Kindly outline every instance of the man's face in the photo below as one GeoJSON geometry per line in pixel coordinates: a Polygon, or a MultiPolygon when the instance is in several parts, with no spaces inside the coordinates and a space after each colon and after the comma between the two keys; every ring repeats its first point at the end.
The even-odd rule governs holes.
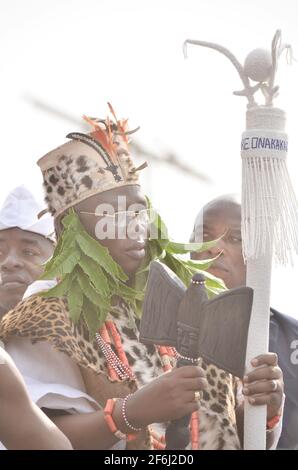
{"type": "Polygon", "coordinates": [[[75,210],[79,215],[80,219],[86,230],[90,235],[108,249],[112,257],[122,268],[129,275],[134,274],[140,266],[145,256],[146,241],[148,236],[148,225],[146,209],[147,207],[146,200],[139,186],[137,185],[130,185],[108,191],[92,196],[76,205],[75,210]],[[137,216],[141,210],[141,217],[137,216]],[[101,214],[107,214],[105,217],[101,214]]]}
{"type": "Polygon", "coordinates": [[[0,273],[1,277],[0,288],[0,304],[8,310],[16,305],[22,298],[24,293],[29,285],[35,281],[42,273],[43,269],[41,266],[45,261],[51,257],[54,249],[53,244],[47,239],[41,235],[18,228],[12,228],[0,231],[0,273]]]}
{"type": "Polygon", "coordinates": [[[239,204],[229,201],[221,200],[207,205],[202,218],[203,225],[199,228],[202,233],[204,242],[216,239],[223,235],[216,246],[202,253],[192,253],[192,259],[202,260],[220,255],[212,264],[208,271],[215,276],[221,278],[229,289],[245,285],[246,279],[246,268],[243,260],[242,251],[241,228],[241,209],[239,204]]]}

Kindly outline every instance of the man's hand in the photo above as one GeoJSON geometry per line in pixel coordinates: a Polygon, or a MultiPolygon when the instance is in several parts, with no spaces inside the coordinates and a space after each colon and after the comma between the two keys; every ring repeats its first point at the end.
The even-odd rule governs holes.
{"type": "Polygon", "coordinates": [[[250,404],[253,405],[267,405],[267,421],[280,413],[284,389],[283,376],[282,372],[278,365],[278,356],[274,353],[267,353],[259,356],[252,360],[251,363],[254,369],[243,378],[243,394],[247,397],[250,404]]]}
{"type": "Polygon", "coordinates": [[[195,392],[204,390],[208,384],[205,372],[201,367],[192,365],[173,369],[169,372],[161,375],[134,393],[128,403],[127,412],[136,427],[143,427],[149,424],[154,423],[167,422],[190,414],[198,409],[198,404],[195,392]]]}

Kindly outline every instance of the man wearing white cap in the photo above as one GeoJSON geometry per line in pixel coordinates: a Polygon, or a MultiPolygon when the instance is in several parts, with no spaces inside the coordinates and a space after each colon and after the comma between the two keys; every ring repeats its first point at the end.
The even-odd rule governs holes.
{"type": "MultiPolygon", "coordinates": [[[[0,271],[1,275],[0,294],[0,318],[21,300],[28,286],[36,280],[42,272],[42,265],[53,253],[53,243],[49,238],[54,230],[51,216],[47,215],[39,220],[38,215],[41,209],[31,193],[25,187],[21,186],[13,190],[6,199],[0,212],[0,271]]],[[[8,449],[56,449],[67,450],[71,449],[70,442],[63,434],[31,400],[26,389],[24,381],[9,355],[3,350],[3,344],[0,340],[0,439],[8,449]]]]}
{"type": "Polygon", "coordinates": [[[45,215],[38,219],[38,215],[42,209],[33,196],[23,185],[14,189],[7,197],[0,211],[0,273],[1,277],[0,284],[0,318],[21,300],[28,286],[34,282],[42,273],[42,264],[52,256],[54,247],[51,238],[54,231],[52,218],[49,214],[45,215]]]}

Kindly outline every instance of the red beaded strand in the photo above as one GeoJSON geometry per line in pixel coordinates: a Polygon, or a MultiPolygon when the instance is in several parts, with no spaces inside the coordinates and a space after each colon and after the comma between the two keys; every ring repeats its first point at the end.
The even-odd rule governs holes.
{"type": "Polygon", "coordinates": [[[192,437],[191,442],[192,440],[191,446],[192,450],[198,450],[199,448],[199,420],[198,411],[196,411],[192,413],[191,422],[191,435],[192,437]]]}
{"type": "MultiPolygon", "coordinates": [[[[175,348],[163,346],[158,346],[158,350],[163,364],[163,370],[166,372],[172,369],[170,357],[177,359],[179,356],[175,348]]],[[[192,450],[199,450],[199,414],[197,411],[192,413],[190,425],[191,433],[191,446],[192,450]]]]}
{"type": "MultiPolygon", "coordinates": [[[[112,379],[120,380],[126,378],[135,378],[122,345],[121,337],[113,321],[106,321],[100,331],[100,339],[97,338],[99,346],[100,346],[106,358],[109,376],[112,379]],[[117,354],[116,356],[111,347],[111,339],[109,333],[111,334],[117,354]],[[106,349],[102,348],[101,339],[106,345],[106,349]]],[[[172,369],[171,358],[176,359],[178,355],[176,350],[174,348],[165,346],[159,346],[157,347],[162,363],[164,372],[168,372],[172,369]]],[[[193,450],[199,450],[199,417],[197,411],[192,414],[190,426],[191,432],[191,446],[193,450]]],[[[159,450],[165,450],[165,440],[164,436],[160,436],[152,430],[150,430],[154,449],[159,450]]]]}
{"type": "Polygon", "coordinates": [[[118,354],[118,356],[120,360],[128,369],[131,373],[131,377],[133,375],[126,355],[123,349],[120,335],[116,328],[115,324],[111,321],[106,321],[106,325],[109,332],[111,333],[114,344],[118,354]]]}
{"type": "MultiPolygon", "coordinates": [[[[100,331],[100,334],[104,342],[109,346],[111,346],[110,338],[105,324],[104,323],[100,331]]],[[[108,373],[110,378],[114,380],[119,380],[118,374],[116,372],[109,362],[107,362],[108,373]]]]}
{"type": "Polygon", "coordinates": [[[162,361],[163,367],[164,372],[166,372],[172,369],[172,368],[169,356],[168,348],[164,346],[159,346],[158,349],[160,356],[162,361]]]}

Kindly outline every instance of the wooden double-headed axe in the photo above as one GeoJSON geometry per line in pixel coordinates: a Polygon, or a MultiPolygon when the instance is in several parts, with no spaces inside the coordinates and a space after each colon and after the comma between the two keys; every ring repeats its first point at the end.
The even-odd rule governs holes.
{"type": "MultiPolygon", "coordinates": [[[[193,364],[199,358],[203,358],[205,362],[210,363],[238,377],[242,378],[244,374],[248,330],[253,298],[253,289],[246,287],[235,288],[225,292],[209,300],[204,286],[205,282],[204,276],[200,273],[195,274],[188,289],[181,281],[168,267],[157,261],[153,261],[150,266],[148,281],[143,307],[143,312],[140,327],[140,341],[146,344],[151,344],[169,346],[176,348],[178,354],[177,367],[193,364]]],[[[169,426],[166,433],[167,448],[176,449],[184,449],[189,442],[189,425],[190,415],[180,419],[172,422],[169,426]]]]}

